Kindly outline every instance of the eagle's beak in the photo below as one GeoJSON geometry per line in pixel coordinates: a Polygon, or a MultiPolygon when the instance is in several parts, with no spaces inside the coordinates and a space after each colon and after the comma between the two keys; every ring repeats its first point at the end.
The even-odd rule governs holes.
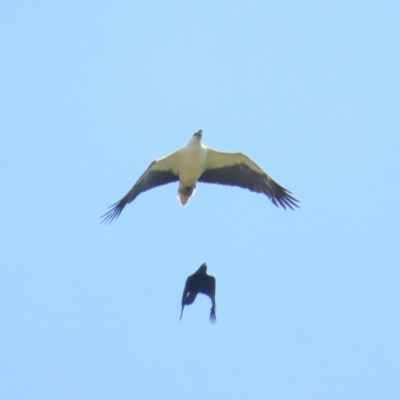
{"type": "Polygon", "coordinates": [[[200,130],[194,134],[195,137],[202,138],[202,130],[200,130]]]}

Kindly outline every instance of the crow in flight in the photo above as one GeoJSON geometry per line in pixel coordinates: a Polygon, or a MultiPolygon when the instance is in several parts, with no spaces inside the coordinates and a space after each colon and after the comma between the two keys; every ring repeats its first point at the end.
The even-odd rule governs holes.
{"type": "Polygon", "coordinates": [[[201,293],[206,295],[210,297],[212,304],[210,315],[210,321],[213,325],[216,321],[216,306],[215,299],[216,285],[216,281],[214,277],[207,274],[207,267],[206,263],[203,263],[198,270],[187,278],[182,298],[182,306],[180,318],[182,319],[183,310],[185,305],[190,305],[195,301],[197,294],[201,293]]]}

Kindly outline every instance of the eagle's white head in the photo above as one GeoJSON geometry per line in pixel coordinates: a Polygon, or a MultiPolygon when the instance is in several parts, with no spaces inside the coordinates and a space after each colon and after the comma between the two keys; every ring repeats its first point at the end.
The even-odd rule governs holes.
{"type": "Polygon", "coordinates": [[[194,133],[189,142],[189,145],[193,145],[197,146],[201,145],[202,134],[203,134],[202,130],[200,128],[200,130],[195,133],[194,133]]]}
{"type": "Polygon", "coordinates": [[[201,129],[195,133],[194,134],[193,136],[199,139],[203,138],[202,137],[202,135],[203,133],[201,129]]]}

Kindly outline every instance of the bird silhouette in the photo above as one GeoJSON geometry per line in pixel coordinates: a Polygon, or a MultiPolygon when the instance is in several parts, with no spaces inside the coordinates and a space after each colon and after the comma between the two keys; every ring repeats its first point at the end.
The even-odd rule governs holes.
{"type": "Polygon", "coordinates": [[[182,298],[182,307],[181,312],[180,319],[182,319],[183,312],[185,305],[190,305],[195,301],[197,294],[201,293],[206,295],[211,298],[212,305],[209,318],[211,323],[214,324],[216,321],[216,304],[215,300],[216,286],[216,278],[207,274],[207,266],[204,262],[195,273],[191,275],[187,278],[182,298]]]}

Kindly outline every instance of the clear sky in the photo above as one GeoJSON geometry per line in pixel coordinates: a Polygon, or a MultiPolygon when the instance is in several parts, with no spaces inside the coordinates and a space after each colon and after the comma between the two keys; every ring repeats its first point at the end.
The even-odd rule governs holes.
{"type": "Polygon", "coordinates": [[[295,399],[400,399],[400,189],[400,3],[395,1],[149,1],[0,2],[1,249],[0,256],[0,399],[6,399],[295,399]],[[244,151],[302,202],[297,211],[278,209],[266,197],[236,188],[199,184],[187,208],[180,207],[175,183],[142,194],[109,226],[99,225],[99,217],[129,190],[151,161],[185,145],[197,129],[203,129],[203,143],[222,151],[244,151]],[[204,261],[217,280],[217,324],[209,324],[210,299],[200,295],[179,321],[181,297],[185,281],[204,261]]]}

